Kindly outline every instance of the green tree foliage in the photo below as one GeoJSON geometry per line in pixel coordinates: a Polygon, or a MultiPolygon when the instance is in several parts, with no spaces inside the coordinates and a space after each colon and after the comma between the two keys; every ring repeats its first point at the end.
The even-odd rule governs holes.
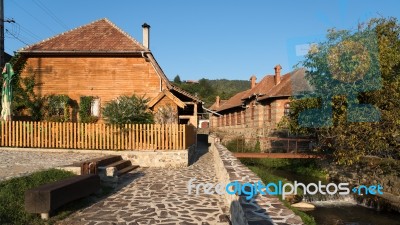
{"type": "Polygon", "coordinates": [[[362,156],[371,155],[382,157],[400,159],[400,76],[400,27],[396,19],[371,19],[365,27],[356,32],[329,30],[326,41],[315,46],[310,50],[302,64],[308,71],[306,77],[315,89],[314,93],[304,96],[300,99],[293,99],[291,106],[291,115],[287,125],[294,133],[312,133],[318,138],[318,150],[332,152],[340,163],[351,164],[359,160],[362,156]],[[322,109],[332,107],[331,121],[323,126],[315,127],[301,127],[300,124],[305,122],[306,117],[299,119],[301,114],[304,110],[318,108],[322,109]],[[380,119],[376,121],[364,121],[368,118],[376,118],[375,114],[371,111],[358,110],[350,107],[359,104],[372,104],[380,113],[380,119]],[[326,102],[322,96],[327,93],[331,93],[331,101],[326,102]],[[363,76],[363,82],[359,82],[359,75],[363,76]]]}
{"type": "Polygon", "coordinates": [[[176,83],[174,78],[174,84],[178,86],[184,90],[194,95],[196,95],[205,102],[205,106],[208,107],[212,105],[215,102],[216,96],[220,96],[221,99],[228,99],[237,93],[246,90],[250,88],[250,84],[249,81],[241,80],[228,80],[224,79],[216,80],[211,80],[203,78],[204,79],[200,79],[198,83],[176,83]]]}
{"type": "MultiPolygon", "coordinates": [[[[10,62],[13,67],[15,75],[14,79],[12,81],[12,89],[13,97],[11,106],[13,116],[30,116],[33,121],[38,121],[42,120],[44,115],[42,108],[46,99],[34,93],[34,89],[36,82],[33,74],[27,77],[21,78],[20,75],[25,66],[26,61],[18,54],[17,54],[11,58],[10,62]]],[[[0,77],[0,83],[2,83],[2,77],[0,77]]]]}
{"type": "Polygon", "coordinates": [[[173,82],[177,84],[181,84],[181,80],[179,75],[176,75],[173,81],[173,82]]]}
{"type": "Polygon", "coordinates": [[[149,99],[143,97],[139,97],[135,95],[130,96],[121,96],[116,99],[105,104],[105,105],[102,109],[102,114],[106,123],[111,124],[116,124],[121,126],[125,124],[145,124],[154,123],[153,114],[149,110],[147,106],[149,99]]]}
{"type": "Polygon", "coordinates": [[[46,99],[37,95],[34,91],[34,88],[36,84],[35,80],[34,75],[30,75],[32,76],[22,78],[18,78],[14,86],[13,91],[13,96],[14,94],[12,105],[13,113],[17,115],[23,115],[26,111],[33,121],[38,121],[42,120],[44,116],[43,107],[45,103],[46,99]]]}

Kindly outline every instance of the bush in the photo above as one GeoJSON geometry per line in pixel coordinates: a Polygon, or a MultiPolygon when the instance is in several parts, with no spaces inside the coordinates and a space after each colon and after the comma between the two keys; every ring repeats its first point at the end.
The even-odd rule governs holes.
{"type": "Polygon", "coordinates": [[[260,142],[258,139],[256,142],[252,141],[246,142],[245,138],[238,137],[236,138],[226,142],[224,145],[225,145],[227,149],[233,152],[261,152],[260,143],[260,142]]]}
{"type": "Polygon", "coordinates": [[[105,104],[105,106],[102,110],[102,114],[106,123],[111,124],[116,124],[121,126],[125,124],[145,124],[154,123],[153,113],[148,109],[147,104],[149,100],[143,97],[139,97],[135,95],[130,96],[121,96],[116,99],[105,104]]]}

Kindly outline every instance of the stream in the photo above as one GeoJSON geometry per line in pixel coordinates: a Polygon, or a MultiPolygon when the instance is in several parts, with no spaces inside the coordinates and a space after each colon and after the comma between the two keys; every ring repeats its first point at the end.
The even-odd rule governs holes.
{"type": "MultiPolygon", "coordinates": [[[[304,211],[308,214],[314,217],[317,224],[320,225],[400,225],[400,213],[394,212],[379,212],[373,209],[357,204],[350,196],[335,199],[331,199],[327,201],[318,201],[318,197],[314,197],[313,201],[310,202],[316,206],[315,210],[304,211]]],[[[307,176],[299,175],[292,172],[280,170],[271,170],[272,175],[283,177],[291,181],[298,181],[306,184],[312,182],[318,182],[319,179],[307,176]]]]}

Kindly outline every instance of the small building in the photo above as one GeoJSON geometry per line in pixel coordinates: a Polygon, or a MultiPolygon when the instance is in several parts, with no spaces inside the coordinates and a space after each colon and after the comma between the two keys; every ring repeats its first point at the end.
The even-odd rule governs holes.
{"type": "MultiPolygon", "coordinates": [[[[93,104],[97,109],[91,111],[95,116],[99,116],[101,122],[100,108],[107,102],[115,99],[119,96],[136,94],[150,99],[149,106],[154,113],[165,107],[171,108],[175,113],[175,117],[170,121],[197,126],[198,114],[202,109],[202,100],[171,84],[150,50],[150,28],[149,24],[143,24],[143,43],[140,43],[107,19],[101,19],[55,36],[38,43],[28,46],[18,51],[20,56],[19,63],[26,63],[20,77],[34,76],[36,84],[35,91],[39,96],[54,95],[67,95],[78,103],[81,96],[95,96],[93,104]]],[[[79,121],[76,110],[72,110],[72,121],[79,121]]]]}
{"type": "Polygon", "coordinates": [[[255,83],[257,79],[254,75],[250,77],[251,85],[249,89],[238,93],[227,100],[222,100],[217,96],[216,101],[210,108],[214,113],[210,113],[210,128],[216,130],[238,136],[248,137],[246,138],[267,137],[277,126],[283,116],[289,113],[290,107],[290,98],[294,93],[304,91],[311,90],[311,87],[305,79],[305,69],[298,69],[284,75],[281,75],[282,66],[278,65],[275,68],[275,74],[265,76],[259,83],[255,83]]]}

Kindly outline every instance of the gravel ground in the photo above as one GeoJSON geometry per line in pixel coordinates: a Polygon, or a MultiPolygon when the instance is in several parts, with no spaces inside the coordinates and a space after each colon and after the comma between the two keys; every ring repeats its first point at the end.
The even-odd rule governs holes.
{"type": "Polygon", "coordinates": [[[61,153],[51,152],[29,151],[20,151],[4,150],[0,150],[0,181],[12,178],[26,175],[36,171],[57,167],[71,164],[75,162],[84,161],[92,158],[96,158],[102,156],[99,154],[87,153],[89,154],[63,152],[61,153]]]}

